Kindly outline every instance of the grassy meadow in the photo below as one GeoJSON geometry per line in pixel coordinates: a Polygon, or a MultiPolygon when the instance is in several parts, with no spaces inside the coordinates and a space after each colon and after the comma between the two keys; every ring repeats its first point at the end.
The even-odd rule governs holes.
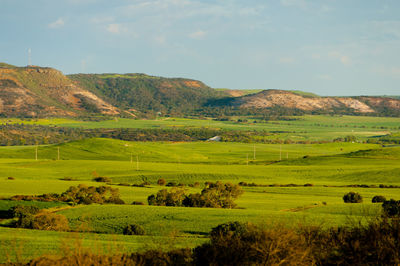
{"type": "MultiPolygon", "coordinates": [[[[379,184],[400,186],[400,147],[384,147],[376,144],[333,142],[321,144],[262,144],[222,142],[135,142],[96,138],[57,144],[36,146],[12,146],[0,147],[0,202],[0,214],[19,203],[5,199],[14,195],[34,195],[46,193],[61,193],[71,186],[82,184],[98,186],[105,184],[92,181],[97,175],[111,178],[111,186],[118,188],[125,205],[84,205],[70,206],[63,203],[25,202],[66,216],[72,229],[79,232],[61,232],[19,229],[6,227],[10,220],[0,218],[0,263],[9,260],[25,260],[44,254],[55,254],[65,250],[65,243],[76,243],[84,247],[94,247],[112,252],[144,250],[153,247],[171,248],[188,246],[193,247],[206,241],[208,232],[219,224],[230,221],[247,221],[259,224],[281,223],[290,226],[310,224],[326,227],[365,221],[380,214],[382,206],[370,203],[373,196],[382,195],[388,198],[400,199],[400,188],[379,188],[379,184]],[[205,181],[241,182],[254,183],[264,186],[243,187],[244,194],[237,199],[238,209],[195,208],[147,206],[147,197],[166,187],[156,185],[159,178],[187,185],[197,182],[201,184],[199,188],[185,187],[188,192],[200,192],[205,181]],[[132,222],[142,225],[146,232],[145,236],[122,236],[122,229],[132,222]],[[364,202],[360,204],[344,204],[342,198],[348,191],[355,191],[363,196],[364,202]],[[131,186],[145,181],[150,182],[149,186],[141,187],[131,186]],[[130,205],[134,201],[142,202],[146,205],[130,205]],[[345,187],[363,184],[371,187],[345,187]],[[288,188],[280,185],[297,184],[288,188]]],[[[114,128],[125,127],[140,128],[207,127],[234,130],[250,130],[281,131],[274,137],[316,140],[331,140],[337,137],[354,135],[363,140],[399,131],[400,118],[305,116],[293,121],[273,121],[265,123],[243,123],[188,119],[132,120],[124,119],[96,122],[77,121],[66,119],[56,119],[23,121],[16,119],[3,119],[1,123],[36,123],[46,125],[92,128],[114,128]]]]}

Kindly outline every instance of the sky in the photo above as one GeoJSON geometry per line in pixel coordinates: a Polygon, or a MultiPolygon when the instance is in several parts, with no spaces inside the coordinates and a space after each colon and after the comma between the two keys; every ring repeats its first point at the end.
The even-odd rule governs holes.
{"type": "Polygon", "coordinates": [[[267,89],[302,90],[325,96],[350,95],[400,95],[400,1],[394,0],[195,0],[0,0],[0,61],[19,66],[29,65],[28,49],[31,49],[31,64],[56,68],[65,74],[80,73],[144,73],[157,76],[190,78],[200,80],[214,88],[245,89],[267,89]]]}

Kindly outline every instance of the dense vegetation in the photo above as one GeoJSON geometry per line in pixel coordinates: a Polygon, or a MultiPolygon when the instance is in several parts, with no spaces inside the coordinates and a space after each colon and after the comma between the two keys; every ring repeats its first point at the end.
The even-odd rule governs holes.
{"type": "Polygon", "coordinates": [[[225,208],[234,208],[238,205],[233,201],[240,196],[243,192],[240,186],[229,183],[223,183],[218,181],[216,182],[207,182],[205,188],[199,193],[193,193],[186,196],[184,189],[180,188],[173,188],[169,191],[165,189],[158,191],[156,195],[150,195],[148,198],[149,205],[164,206],[173,206],[196,207],[225,208]]]}
{"type": "Polygon", "coordinates": [[[70,79],[74,80],[86,89],[104,97],[117,107],[127,110],[133,108],[132,112],[136,115],[142,113],[151,117],[155,117],[158,113],[162,114],[179,115],[196,114],[196,110],[200,108],[210,99],[221,97],[222,94],[210,88],[198,81],[176,78],[166,78],[150,76],[143,74],[126,74],[122,75],[116,74],[78,74],[74,75],[68,75],[70,79]]]}
{"type": "Polygon", "coordinates": [[[16,195],[9,198],[12,200],[19,201],[23,200],[26,201],[30,201],[34,200],[39,201],[57,201],[69,203],[74,204],[90,204],[94,203],[101,204],[109,203],[118,204],[124,204],[124,201],[120,199],[119,194],[118,188],[113,188],[109,186],[103,186],[97,187],[81,184],[76,187],[72,186],[64,192],[60,194],[52,193],[34,196],[28,195],[16,195]]]}

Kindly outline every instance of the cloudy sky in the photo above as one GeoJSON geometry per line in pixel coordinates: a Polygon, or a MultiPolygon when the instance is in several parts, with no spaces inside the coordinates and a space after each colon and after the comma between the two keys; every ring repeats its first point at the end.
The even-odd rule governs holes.
{"type": "Polygon", "coordinates": [[[0,61],[21,66],[28,64],[28,48],[32,51],[32,64],[55,67],[65,73],[145,73],[158,76],[195,78],[214,88],[249,89],[294,89],[312,92],[322,95],[400,95],[400,1],[393,0],[210,0],[6,0],[0,0],[0,61]]]}

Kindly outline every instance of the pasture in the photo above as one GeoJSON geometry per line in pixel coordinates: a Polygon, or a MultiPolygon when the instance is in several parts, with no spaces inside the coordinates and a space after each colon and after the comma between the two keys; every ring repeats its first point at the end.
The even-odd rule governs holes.
{"type": "MultiPolygon", "coordinates": [[[[137,251],[157,247],[165,249],[176,247],[193,247],[206,241],[208,232],[219,224],[230,221],[240,221],[266,225],[276,223],[291,226],[310,224],[327,227],[367,221],[381,214],[381,205],[370,203],[373,196],[382,195],[388,198],[400,199],[400,188],[379,188],[380,183],[386,186],[400,186],[400,147],[384,147],[374,144],[337,142],[320,144],[269,144],[193,142],[132,142],[97,138],[52,145],[0,147],[0,198],[0,214],[19,203],[4,199],[16,195],[34,195],[46,193],[60,193],[72,186],[83,184],[98,186],[105,184],[92,181],[94,177],[103,176],[111,178],[111,186],[119,189],[121,198],[125,201],[126,205],[87,205],[69,206],[63,203],[25,202],[66,216],[74,232],[57,232],[20,229],[5,227],[10,221],[0,217],[0,262],[24,260],[44,254],[57,254],[65,250],[64,242],[75,243],[75,239],[84,247],[95,247],[103,252],[137,251]],[[159,178],[185,185],[184,189],[190,192],[200,192],[205,181],[241,182],[254,183],[260,186],[243,186],[244,194],[236,200],[238,209],[224,209],[151,206],[147,205],[147,197],[166,187],[157,185],[159,178]],[[123,228],[132,223],[141,224],[146,232],[145,236],[122,236],[123,228]],[[342,198],[349,191],[359,192],[365,200],[360,204],[344,204],[342,198]],[[152,184],[143,187],[133,186],[145,181],[152,184]],[[196,182],[201,183],[199,188],[188,187],[196,182]],[[130,205],[133,201],[146,203],[144,205],[130,205]],[[347,187],[351,185],[364,185],[364,187],[347,187]]],[[[303,120],[256,123],[243,123],[186,119],[169,119],[149,121],[120,119],[116,121],[86,122],[62,119],[30,121],[34,123],[89,127],[196,127],[211,126],[215,128],[269,130],[302,131],[302,136],[317,139],[328,139],[352,133],[358,136],[371,137],[389,132],[397,132],[400,119],[396,118],[305,116],[303,120]]],[[[280,133],[283,138],[289,133],[280,133]]],[[[9,122],[19,122],[15,119],[9,122]]]]}

